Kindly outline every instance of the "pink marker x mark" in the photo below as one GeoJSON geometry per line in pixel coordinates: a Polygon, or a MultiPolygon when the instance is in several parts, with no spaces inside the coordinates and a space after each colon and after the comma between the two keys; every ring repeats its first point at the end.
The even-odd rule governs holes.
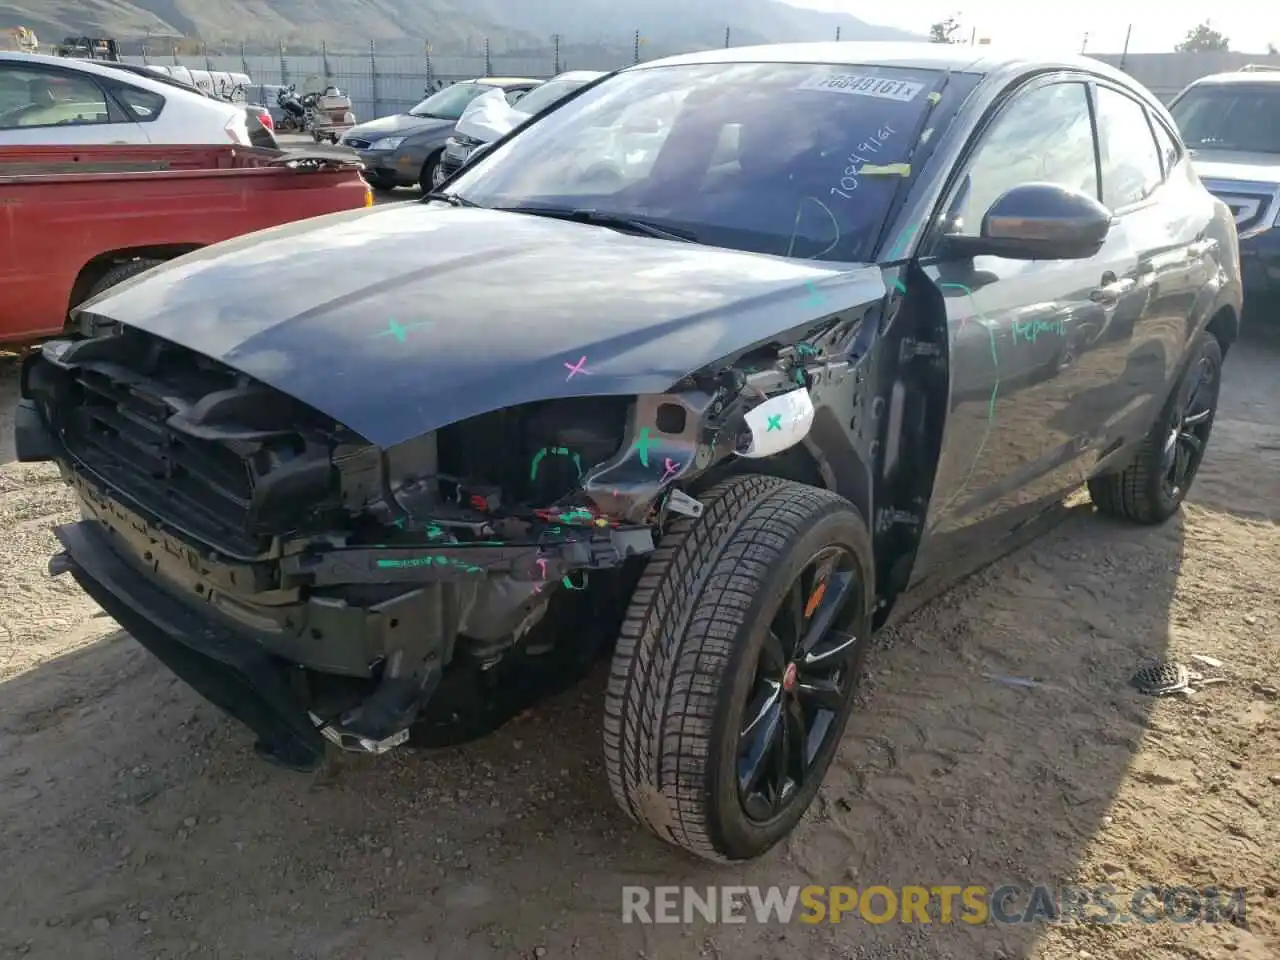
{"type": "Polygon", "coordinates": [[[673,462],[670,458],[664,458],[664,472],[661,478],[660,482],[665,482],[679,471],[681,464],[673,462]]]}
{"type": "Polygon", "coordinates": [[[547,578],[547,561],[543,558],[538,558],[536,562],[540,570],[541,575],[544,580],[547,578]]]}
{"type": "Polygon", "coordinates": [[[564,363],[565,368],[570,371],[569,375],[566,377],[566,381],[570,380],[575,374],[580,373],[587,375],[591,375],[591,371],[585,370],[585,364],[586,358],[584,354],[576,364],[564,363]]]}

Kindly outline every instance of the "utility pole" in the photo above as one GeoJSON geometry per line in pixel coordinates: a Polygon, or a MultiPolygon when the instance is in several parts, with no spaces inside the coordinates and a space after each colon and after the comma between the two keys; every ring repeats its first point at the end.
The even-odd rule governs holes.
{"type": "Polygon", "coordinates": [[[484,39],[485,76],[492,76],[493,73],[491,60],[490,41],[487,35],[484,39]]]}
{"type": "Polygon", "coordinates": [[[1080,52],[1083,55],[1086,51],[1089,38],[1089,33],[1085,32],[1083,36],[1080,52]]]}
{"type": "Polygon", "coordinates": [[[636,30],[634,34],[633,49],[633,63],[637,65],[640,61],[640,56],[641,34],[639,30],[636,30]]]}
{"type": "Polygon", "coordinates": [[[726,49],[730,47],[731,35],[731,27],[726,26],[725,33],[724,46],[726,49]]]}
{"type": "Polygon", "coordinates": [[[554,57],[554,76],[562,72],[560,47],[561,39],[559,34],[552,34],[554,57]]]}
{"type": "Polygon", "coordinates": [[[835,38],[836,42],[840,42],[841,38],[841,27],[837,25],[835,33],[835,38]]]}

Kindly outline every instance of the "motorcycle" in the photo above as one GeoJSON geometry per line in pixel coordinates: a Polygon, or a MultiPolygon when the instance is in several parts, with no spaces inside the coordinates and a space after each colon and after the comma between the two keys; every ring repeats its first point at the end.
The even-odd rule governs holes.
{"type": "Polygon", "coordinates": [[[296,91],[296,85],[291,84],[287,87],[282,87],[277,94],[277,104],[284,113],[283,121],[280,125],[282,132],[300,132],[307,129],[308,111],[306,101],[307,97],[300,97],[296,91]]]}
{"type": "Polygon", "coordinates": [[[323,91],[298,95],[294,83],[282,89],[277,93],[277,103],[284,113],[284,121],[281,125],[282,132],[310,132],[316,143],[326,138],[337,144],[340,131],[350,128],[356,121],[351,109],[351,100],[336,87],[330,86],[323,91]]]}

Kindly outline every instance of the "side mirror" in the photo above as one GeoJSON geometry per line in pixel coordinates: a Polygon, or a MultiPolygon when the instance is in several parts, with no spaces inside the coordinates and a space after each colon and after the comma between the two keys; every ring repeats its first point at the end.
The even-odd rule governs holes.
{"type": "Polygon", "coordinates": [[[1048,183],[1029,183],[1012,188],[997,199],[983,217],[979,236],[944,235],[941,245],[944,256],[966,258],[987,255],[1019,260],[1067,260],[1086,259],[1097,253],[1104,243],[1113,222],[1113,214],[1094,197],[1079,191],[1048,183]]]}

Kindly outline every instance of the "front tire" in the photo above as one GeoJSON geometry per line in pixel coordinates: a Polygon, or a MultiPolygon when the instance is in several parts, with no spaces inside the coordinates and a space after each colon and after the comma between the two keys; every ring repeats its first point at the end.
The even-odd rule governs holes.
{"type": "Polygon", "coordinates": [[[423,193],[432,192],[436,187],[436,175],[439,168],[442,153],[438,151],[429,156],[424,163],[419,178],[419,185],[423,193]]]}
{"type": "Polygon", "coordinates": [[[1189,363],[1176,388],[1129,464],[1121,471],[1090,479],[1087,484],[1094,504],[1102,514],[1146,525],[1162,523],[1176,513],[1187,494],[1202,462],[1216,413],[1220,388],[1223,357],[1220,343],[1209,333],[1204,331],[1194,343],[1189,363]]]}
{"type": "Polygon", "coordinates": [[[89,293],[89,298],[99,293],[142,273],[162,264],[163,260],[146,258],[142,258],[118,264],[110,269],[91,286],[89,293]]]}
{"type": "Polygon", "coordinates": [[[851,709],[861,664],[870,638],[873,591],[872,538],[854,505],[830,491],[765,476],[749,475],[727,479],[704,494],[702,518],[678,520],[653,554],[632,597],[613,658],[606,700],[604,731],[605,763],[614,798],[629,816],[664,840],[710,861],[739,861],[761,856],[791,831],[812,801],[835,754],[851,709]]]}

